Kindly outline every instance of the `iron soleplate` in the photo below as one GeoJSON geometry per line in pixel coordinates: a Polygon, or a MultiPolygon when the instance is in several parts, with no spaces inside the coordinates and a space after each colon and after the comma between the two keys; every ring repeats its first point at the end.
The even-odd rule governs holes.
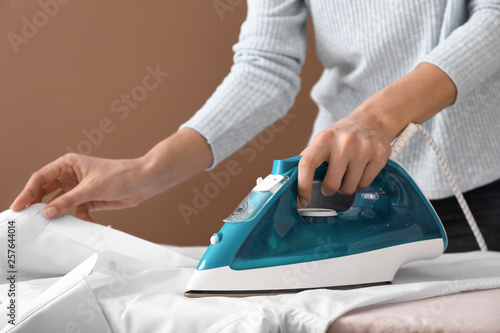
{"type": "Polygon", "coordinates": [[[184,296],[191,298],[214,297],[241,297],[264,296],[271,296],[285,294],[293,294],[308,290],[326,289],[331,290],[348,290],[369,287],[392,284],[389,280],[385,282],[380,282],[361,284],[338,286],[322,287],[314,288],[292,289],[270,290],[227,290],[207,291],[191,290],[184,292],[184,296]]]}

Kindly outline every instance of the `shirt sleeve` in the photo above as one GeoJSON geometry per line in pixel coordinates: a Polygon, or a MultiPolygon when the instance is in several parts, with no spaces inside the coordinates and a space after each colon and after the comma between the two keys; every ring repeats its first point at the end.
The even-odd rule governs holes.
{"type": "Polygon", "coordinates": [[[212,168],[249,141],[266,127],[285,115],[292,105],[300,87],[300,72],[305,59],[305,52],[307,44],[306,31],[307,9],[303,1],[293,0],[251,0],[247,2],[248,9],[246,21],[242,25],[238,43],[234,47],[234,62],[230,72],[200,110],[179,128],[190,127],[203,135],[211,147],[214,161],[212,168]]]}
{"type": "Polygon", "coordinates": [[[456,102],[460,101],[470,92],[496,72],[500,71],[500,0],[471,0],[469,6],[469,19],[462,25],[455,29],[425,57],[423,61],[434,64],[443,70],[455,83],[457,90],[456,102]]]}

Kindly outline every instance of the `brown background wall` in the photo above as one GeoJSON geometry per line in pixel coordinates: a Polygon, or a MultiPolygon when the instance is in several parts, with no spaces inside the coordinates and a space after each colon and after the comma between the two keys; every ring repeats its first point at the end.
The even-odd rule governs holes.
{"type": "MultiPolygon", "coordinates": [[[[237,40],[240,25],[247,14],[244,1],[211,0],[155,1],[150,0],[132,1],[62,0],[55,6],[55,0],[28,1],[5,0],[0,2],[0,135],[1,158],[0,167],[0,210],[6,209],[24,185],[31,173],[71,149],[102,157],[125,158],[141,156],[156,143],[172,133],[200,107],[226,75],[232,63],[232,46],[237,40]],[[113,112],[112,103],[123,94],[129,94],[141,84],[149,66],[170,74],[127,114],[113,112]],[[107,124],[101,138],[95,132],[103,121],[107,124]],[[227,11],[219,14],[213,5],[223,3],[227,11]],[[85,131],[95,135],[93,144],[86,138],[85,131]]],[[[220,192],[188,219],[182,217],[179,206],[183,204],[192,207],[196,190],[204,191],[206,185],[214,182],[209,173],[205,172],[182,184],[136,207],[119,211],[95,212],[92,217],[98,222],[155,242],[183,245],[206,245],[211,234],[219,230],[222,222],[254,185],[255,179],[270,172],[272,160],[296,155],[305,147],[317,109],[309,97],[309,91],[320,73],[320,66],[313,52],[312,34],[309,28],[310,43],[306,65],[303,70],[303,86],[284,131],[266,131],[245,147],[254,151],[255,155],[236,153],[216,168],[213,173],[224,171],[229,163],[238,163],[240,173],[231,177],[227,186],[218,188],[220,192]]]]}

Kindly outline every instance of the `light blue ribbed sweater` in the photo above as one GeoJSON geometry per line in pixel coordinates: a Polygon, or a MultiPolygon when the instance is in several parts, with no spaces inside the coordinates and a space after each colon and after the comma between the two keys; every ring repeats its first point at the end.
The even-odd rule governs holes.
{"type": "MultiPolygon", "coordinates": [[[[305,59],[306,41],[306,19],[309,14],[313,21],[317,54],[324,67],[322,75],[310,94],[319,108],[311,138],[351,112],[371,95],[406,74],[422,62],[429,62],[439,67],[450,76],[457,88],[458,93],[455,103],[432,118],[424,124],[443,151],[463,192],[500,178],[500,0],[329,0],[248,0],[248,16],[242,26],[239,41],[234,47],[234,63],[229,74],[206,103],[183,127],[191,127],[203,135],[211,146],[214,158],[214,166],[234,152],[289,110],[300,87],[300,71],[305,59]]],[[[415,136],[398,158],[429,198],[443,198],[452,194],[435,157],[422,138],[415,136]]],[[[303,147],[297,147],[298,154],[303,147]]]]}

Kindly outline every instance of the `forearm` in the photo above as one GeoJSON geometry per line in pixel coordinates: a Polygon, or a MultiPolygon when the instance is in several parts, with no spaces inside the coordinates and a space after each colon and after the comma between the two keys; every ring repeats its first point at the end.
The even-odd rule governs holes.
{"type": "Polygon", "coordinates": [[[457,93],[456,88],[452,80],[440,68],[428,63],[422,63],[409,73],[397,81],[389,85],[369,98],[350,115],[353,117],[367,117],[374,122],[386,136],[390,140],[394,139],[406,126],[409,122],[422,123],[430,118],[454,102],[457,93]]]}
{"type": "Polygon", "coordinates": [[[234,62],[230,72],[207,101],[189,121],[182,125],[195,129],[207,139],[213,152],[214,166],[219,163],[248,142],[260,132],[287,113],[291,107],[300,88],[300,72],[305,59],[305,53],[307,45],[306,28],[308,12],[306,5],[303,1],[291,0],[248,0],[248,13],[240,32],[238,43],[233,48],[235,54],[233,58],[234,62]]]}
{"type": "Polygon", "coordinates": [[[212,153],[210,147],[203,136],[196,131],[190,128],[184,128],[170,136],[156,145],[143,156],[138,159],[142,167],[146,179],[153,191],[159,193],[180,183],[212,165],[212,153]]]}

